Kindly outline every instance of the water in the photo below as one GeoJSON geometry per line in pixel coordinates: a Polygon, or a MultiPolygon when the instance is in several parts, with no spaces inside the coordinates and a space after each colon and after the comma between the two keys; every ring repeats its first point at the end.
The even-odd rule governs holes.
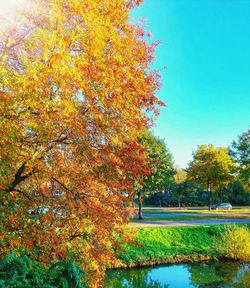
{"type": "Polygon", "coordinates": [[[234,262],[213,262],[211,263],[204,263],[182,264],[158,266],[150,268],[142,268],[123,270],[112,270],[107,272],[105,284],[105,288],[195,288],[250,288],[250,264],[234,262]]]}

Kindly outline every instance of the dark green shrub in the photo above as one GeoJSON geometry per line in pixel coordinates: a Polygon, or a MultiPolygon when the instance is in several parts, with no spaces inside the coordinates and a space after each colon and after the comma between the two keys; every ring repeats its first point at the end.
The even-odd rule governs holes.
{"type": "Polygon", "coordinates": [[[30,259],[27,255],[23,255],[19,256],[15,253],[8,253],[4,259],[0,260],[0,288],[16,288],[20,287],[25,288],[83,288],[87,287],[83,282],[85,274],[83,270],[77,266],[75,261],[71,260],[67,261],[60,261],[54,264],[49,267],[44,267],[39,263],[30,259]]]}

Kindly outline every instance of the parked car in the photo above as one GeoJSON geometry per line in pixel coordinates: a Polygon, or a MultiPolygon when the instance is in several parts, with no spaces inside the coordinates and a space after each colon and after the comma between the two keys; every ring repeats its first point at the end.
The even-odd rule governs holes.
{"type": "Polygon", "coordinates": [[[31,208],[28,209],[28,213],[31,217],[35,219],[39,219],[39,217],[49,212],[54,214],[57,217],[66,217],[66,210],[63,209],[59,207],[57,208],[53,208],[49,206],[41,205],[42,206],[38,206],[31,208]]]}
{"type": "Polygon", "coordinates": [[[46,214],[48,211],[49,213],[50,207],[48,206],[36,206],[38,207],[29,208],[28,211],[29,215],[37,215],[46,214]]]}
{"type": "Polygon", "coordinates": [[[221,209],[222,210],[230,210],[232,209],[232,205],[229,203],[219,203],[214,205],[213,206],[212,204],[211,209],[217,210],[221,209]]]}

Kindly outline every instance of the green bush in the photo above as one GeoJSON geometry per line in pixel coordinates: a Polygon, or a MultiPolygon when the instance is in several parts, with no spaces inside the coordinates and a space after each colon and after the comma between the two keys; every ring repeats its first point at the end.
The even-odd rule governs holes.
{"type": "Polygon", "coordinates": [[[54,264],[49,267],[44,267],[36,261],[31,260],[28,256],[24,255],[19,256],[15,253],[8,253],[4,259],[0,260],[0,288],[16,288],[18,287],[27,288],[83,288],[88,287],[83,283],[84,275],[84,271],[76,265],[75,261],[71,260],[67,261],[60,261],[54,264]]]}

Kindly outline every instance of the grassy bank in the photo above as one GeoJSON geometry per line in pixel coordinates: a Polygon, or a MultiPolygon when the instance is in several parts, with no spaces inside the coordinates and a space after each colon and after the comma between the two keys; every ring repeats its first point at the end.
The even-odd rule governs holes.
{"type": "Polygon", "coordinates": [[[185,227],[163,227],[133,228],[136,235],[137,246],[129,244],[124,245],[124,251],[119,256],[123,267],[128,267],[152,265],[166,263],[189,262],[217,259],[223,256],[216,249],[221,243],[221,237],[226,227],[222,225],[216,226],[207,226],[185,227]]]}

